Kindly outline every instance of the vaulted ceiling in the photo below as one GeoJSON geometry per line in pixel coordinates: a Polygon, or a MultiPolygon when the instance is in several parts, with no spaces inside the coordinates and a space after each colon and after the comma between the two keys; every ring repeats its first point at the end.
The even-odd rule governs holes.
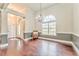
{"type": "MultiPolygon", "coordinates": [[[[5,4],[7,4],[5,3],[0,3],[0,8],[3,8],[4,6],[4,4],[7,8],[7,6],[10,8],[15,8],[15,10],[18,6],[19,10],[21,10],[26,8],[30,8],[34,11],[36,11],[40,10],[40,3],[10,3],[6,6],[5,4]]],[[[49,7],[54,5],[56,3],[42,3],[41,6],[42,9],[49,7]]]]}
{"type": "MultiPolygon", "coordinates": [[[[32,10],[36,11],[40,10],[40,3],[27,3],[23,5],[30,7],[32,10]]],[[[54,3],[42,3],[41,6],[42,9],[46,8],[52,5],[54,5],[54,3]]]]}

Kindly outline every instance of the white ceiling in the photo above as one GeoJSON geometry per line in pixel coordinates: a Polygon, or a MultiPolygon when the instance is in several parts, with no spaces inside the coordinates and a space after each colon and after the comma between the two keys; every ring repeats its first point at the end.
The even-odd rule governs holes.
{"type": "MultiPolygon", "coordinates": [[[[23,11],[26,10],[29,8],[33,10],[34,11],[39,11],[40,9],[40,3],[9,3],[8,6],[7,5],[7,3],[0,3],[0,8],[6,8],[7,7],[8,8],[8,7],[14,9],[19,9],[21,11],[22,9],[23,11]],[[25,10],[23,10],[23,9],[24,9],[25,10]],[[4,6],[5,6],[5,7],[4,7],[4,6]]],[[[41,9],[47,8],[54,5],[56,3],[41,3],[41,9]]]]}
{"type": "MultiPolygon", "coordinates": [[[[40,9],[40,3],[28,3],[24,5],[31,7],[30,8],[35,11],[41,10],[40,9]]],[[[55,4],[53,3],[42,3],[41,6],[42,10],[44,8],[46,8],[50,6],[55,4]]]]}
{"type": "MultiPolygon", "coordinates": [[[[26,8],[28,7],[32,9],[33,11],[37,11],[40,10],[40,3],[13,3],[13,5],[17,6],[18,4],[19,8],[21,6],[22,8],[22,6],[26,8]]],[[[46,8],[50,6],[56,4],[54,3],[42,3],[41,6],[42,10],[44,8],[46,8]]]]}

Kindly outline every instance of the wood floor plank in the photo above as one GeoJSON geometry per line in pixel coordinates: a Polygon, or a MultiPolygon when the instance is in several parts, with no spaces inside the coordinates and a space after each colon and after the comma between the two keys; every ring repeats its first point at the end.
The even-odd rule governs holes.
{"type": "Polygon", "coordinates": [[[36,39],[38,40],[34,40],[26,42],[27,43],[23,45],[21,50],[19,51],[15,50],[17,51],[14,50],[15,52],[12,51],[12,52],[10,50],[6,49],[1,50],[0,48],[0,55],[3,56],[7,55],[7,51],[10,51],[10,53],[9,54],[14,56],[15,55],[16,56],[76,56],[76,54],[73,49],[72,47],[65,45],[64,45],[60,43],[54,42],[43,40],[42,40],[36,39]],[[17,54],[18,51],[18,55],[17,54]],[[12,54],[14,53],[14,55],[12,54]]]}

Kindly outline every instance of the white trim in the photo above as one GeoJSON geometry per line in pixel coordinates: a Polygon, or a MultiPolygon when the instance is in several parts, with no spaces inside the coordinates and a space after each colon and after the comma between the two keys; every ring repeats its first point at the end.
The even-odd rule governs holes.
{"type": "Polygon", "coordinates": [[[23,14],[17,11],[7,8],[6,11],[8,13],[10,13],[18,16],[25,17],[25,14],[23,14]]]}
{"type": "Polygon", "coordinates": [[[23,32],[26,33],[33,33],[31,32],[23,32]]]}
{"type": "Polygon", "coordinates": [[[79,34],[73,33],[72,34],[79,37],[79,34]]]}
{"type": "Polygon", "coordinates": [[[8,43],[4,44],[2,44],[1,43],[0,48],[3,49],[8,47],[8,43]]]}
{"type": "Polygon", "coordinates": [[[72,32],[55,32],[57,33],[68,34],[72,34],[72,32]]]}
{"type": "Polygon", "coordinates": [[[69,41],[60,40],[56,39],[45,38],[43,37],[39,37],[39,38],[47,40],[49,40],[61,43],[71,46],[72,46],[77,55],[79,56],[79,50],[75,45],[73,42],[69,41]]]}
{"type": "Polygon", "coordinates": [[[71,45],[71,41],[67,41],[55,39],[48,38],[40,37],[38,38],[41,39],[49,40],[61,43],[68,45],[71,45]]]}
{"type": "Polygon", "coordinates": [[[77,55],[79,56],[79,49],[77,48],[73,42],[71,42],[73,48],[77,55]]]}
{"type": "Polygon", "coordinates": [[[8,33],[0,33],[0,35],[8,35],[8,33]]]}

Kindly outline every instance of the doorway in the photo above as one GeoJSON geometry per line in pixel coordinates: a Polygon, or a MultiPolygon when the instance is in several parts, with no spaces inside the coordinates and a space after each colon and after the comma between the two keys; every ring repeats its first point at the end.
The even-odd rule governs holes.
{"type": "Polygon", "coordinates": [[[24,29],[24,25],[25,25],[23,17],[19,16],[9,13],[8,14],[8,38],[12,37],[16,37],[16,36],[24,38],[23,37],[24,29]]]}

